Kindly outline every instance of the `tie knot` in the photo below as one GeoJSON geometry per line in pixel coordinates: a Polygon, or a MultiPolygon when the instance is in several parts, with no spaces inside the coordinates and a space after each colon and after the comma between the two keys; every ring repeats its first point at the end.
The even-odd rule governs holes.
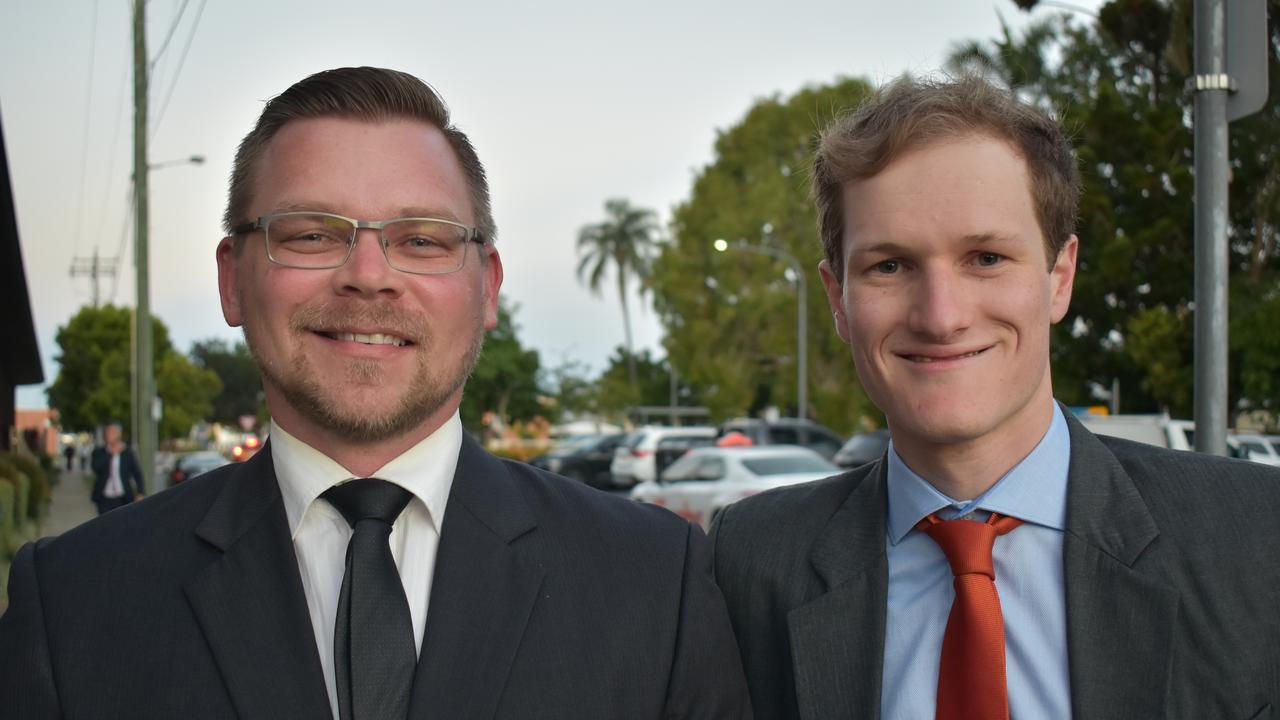
{"type": "Polygon", "coordinates": [[[411,492],[391,482],[373,478],[366,478],[349,481],[330,488],[320,495],[342,514],[344,518],[353,528],[360,520],[373,519],[391,525],[407,505],[412,496],[411,492]]]}
{"type": "Polygon", "coordinates": [[[942,521],[932,514],[920,521],[916,527],[931,537],[943,551],[955,576],[970,574],[981,574],[994,579],[994,568],[992,558],[992,550],[996,536],[1004,534],[1021,524],[1021,520],[993,513],[987,522],[972,520],[960,520],[942,521]]]}

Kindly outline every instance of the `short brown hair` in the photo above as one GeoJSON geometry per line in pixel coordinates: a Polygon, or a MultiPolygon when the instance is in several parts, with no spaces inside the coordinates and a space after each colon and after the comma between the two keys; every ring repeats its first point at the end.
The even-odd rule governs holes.
{"type": "Polygon", "coordinates": [[[1031,178],[1030,189],[1050,265],[1074,231],[1081,183],[1073,148],[1058,123],[1041,111],[1018,100],[1012,93],[974,75],[938,81],[922,81],[903,77],[879,89],[855,111],[834,121],[821,133],[812,171],[812,190],[825,257],[837,278],[843,278],[842,238],[844,230],[843,188],[846,184],[873,177],[906,152],[933,143],[972,134],[985,134],[1008,142],[1025,161],[1031,178]]]}
{"type": "Polygon", "coordinates": [[[369,67],[329,69],[309,76],[268,101],[254,129],[243,139],[236,154],[223,224],[225,232],[232,233],[232,228],[252,219],[245,217],[253,190],[255,165],[272,139],[289,122],[300,119],[330,117],[374,122],[398,118],[422,121],[440,130],[455,153],[466,177],[478,229],[486,242],[493,242],[496,236],[485,169],[467,135],[451,124],[449,109],[441,97],[427,84],[410,74],[393,70],[369,67]]]}

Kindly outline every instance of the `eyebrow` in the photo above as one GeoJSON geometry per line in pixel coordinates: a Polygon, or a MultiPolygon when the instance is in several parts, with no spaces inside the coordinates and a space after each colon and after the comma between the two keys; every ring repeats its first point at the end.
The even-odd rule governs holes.
{"type": "MultiPolygon", "coordinates": [[[[851,255],[879,254],[890,255],[897,255],[912,254],[913,248],[891,241],[882,241],[863,247],[853,247],[851,255]]],[[[964,235],[961,241],[968,245],[1005,244],[1016,242],[1016,238],[996,232],[982,232],[964,235]]]]}
{"type": "MultiPolygon", "coordinates": [[[[290,212],[316,212],[325,213],[347,217],[345,213],[340,212],[326,202],[300,201],[289,201],[278,204],[270,209],[266,214],[276,214],[290,212]]],[[[439,208],[431,208],[424,206],[401,207],[394,216],[385,219],[412,217],[417,218],[429,218],[452,221],[461,224],[466,224],[452,212],[439,208]]]]}

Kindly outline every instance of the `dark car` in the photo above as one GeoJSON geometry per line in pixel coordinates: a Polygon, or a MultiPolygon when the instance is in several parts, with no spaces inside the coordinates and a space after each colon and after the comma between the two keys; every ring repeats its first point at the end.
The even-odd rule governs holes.
{"type": "Polygon", "coordinates": [[[616,449],[628,435],[624,433],[600,435],[579,436],[566,441],[546,454],[529,460],[531,465],[574,479],[596,488],[608,488],[612,486],[610,472],[610,466],[616,449]]]}
{"type": "Polygon", "coordinates": [[[720,426],[718,433],[720,437],[732,432],[740,433],[750,439],[753,445],[796,445],[809,448],[827,459],[831,459],[844,443],[844,439],[832,430],[811,420],[803,420],[796,418],[781,418],[773,420],[767,420],[755,418],[743,418],[729,421],[720,426]]]}
{"type": "Polygon", "coordinates": [[[228,460],[219,453],[212,451],[197,451],[180,456],[176,461],[170,473],[170,485],[175,485],[198,475],[228,464],[228,460]]]}
{"type": "Polygon", "coordinates": [[[848,468],[856,467],[878,459],[883,455],[889,445],[890,435],[888,429],[880,429],[875,431],[855,433],[835,455],[832,459],[835,464],[848,468]]]}

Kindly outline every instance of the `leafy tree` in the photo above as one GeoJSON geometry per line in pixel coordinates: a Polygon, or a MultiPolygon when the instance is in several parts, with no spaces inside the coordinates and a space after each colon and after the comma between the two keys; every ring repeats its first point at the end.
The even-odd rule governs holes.
{"type": "MultiPolygon", "coordinates": [[[[1090,403],[1090,388],[1121,380],[1122,411],[1141,412],[1164,408],[1176,415],[1190,415],[1194,268],[1192,95],[1182,90],[1192,70],[1191,0],[1113,0],[1102,6],[1096,23],[1083,24],[1065,15],[1033,24],[1018,37],[1006,30],[992,43],[967,43],[956,48],[949,67],[954,70],[980,70],[1010,86],[1024,98],[1054,112],[1073,133],[1085,185],[1080,207],[1078,272],[1071,310],[1055,330],[1053,356],[1056,394],[1068,403],[1090,403]]],[[[1276,281],[1276,228],[1280,213],[1280,61],[1276,51],[1280,33],[1280,0],[1268,0],[1272,94],[1264,111],[1231,125],[1232,173],[1230,223],[1232,283],[1252,286],[1232,307],[1232,327],[1239,327],[1238,314],[1256,314],[1276,281]]],[[[1260,401],[1250,393],[1267,392],[1260,376],[1268,365],[1257,348],[1267,334],[1231,335],[1232,368],[1254,368],[1248,382],[1240,372],[1231,373],[1231,400],[1260,401]]],[[[1024,8],[1036,5],[1032,0],[1017,1],[1024,8]]]]}
{"type": "Polygon", "coordinates": [[[498,321],[496,327],[488,332],[484,347],[465,389],[460,410],[464,425],[473,430],[479,430],[484,413],[491,411],[506,420],[527,420],[543,412],[538,381],[540,362],[537,350],[523,348],[518,338],[518,327],[512,318],[518,308],[500,297],[498,321]]]}
{"type": "MultiPolygon", "coordinates": [[[[56,358],[60,366],[58,376],[46,392],[51,406],[59,411],[64,428],[84,432],[114,420],[127,425],[131,414],[131,309],[109,305],[100,307],[85,306],[59,330],[56,339],[61,352],[56,358]]],[[[156,317],[152,321],[157,393],[163,404],[163,415],[159,429],[161,440],[184,436],[193,422],[207,415],[211,401],[222,387],[215,374],[195,367],[172,348],[166,326],[156,317]]]]}
{"type": "Polygon", "coordinates": [[[599,408],[599,396],[597,380],[591,378],[589,369],[582,361],[566,360],[559,365],[546,370],[542,383],[554,399],[554,406],[548,414],[549,419],[558,421],[562,414],[576,414],[597,412],[599,408]]]}
{"type": "MultiPolygon", "coordinates": [[[[654,360],[647,348],[634,358],[629,357],[625,347],[618,347],[609,359],[609,363],[598,380],[599,407],[606,412],[619,416],[625,416],[628,410],[636,406],[668,406],[670,402],[671,379],[670,366],[666,360],[654,360]],[[629,376],[633,368],[638,382],[631,382],[629,376]]],[[[678,377],[677,391],[679,404],[685,406],[699,405],[697,390],[678,377]]]]}
{"type": "Polygon", "coordinates": [[[880,416],[860,388],[849,353],[833,329],[817,267],[822,255],[806,178],[818,132],[840,112],[856,106],[870,91],[867,81],[845,78],[830,85],[807,88],[788,98],[772,97],[757,102],[737,125],[718,134],[713,162],[698,173],[690,197],[675,209],[671,243],[664,245],[654,265],[652,284],[656,306],[666,331],[665,347],[681,376],[700,389],[702,401],[717,419],[744,414],[766,402],[794,409],[797,294],[782,262],[757,254],[733,251],[718,253],[712,247],[717,238],[770,244],[795,256],[806,270],[810,399],[819,421],[845,432],[859,425],[862,418],[880,416]],[[761,236],[766,223],[773,231],[761,236]]]}
{"type": "Polygon", "coordinates": [[[213,400],[209,420],[237,426],[241,416],[263,416],[265,412],[261,376],[246,344],[240,340],[232,344],[222,339],[213,338],[193,343],[191,354],[196,365],[213,372],[222,381],[222,390],[213,400]]]}
{"type": "Polygon", "coordinates": [[[629,377],[633,384],[638,381],[633,362],[634,352],[627,293],[628,278],[634,276],[644,289],[650,275],[651,256],[655,246],[655,238],[658,228],[656,216],[652,210],[634,207],[625,199],[610,199],[605,202],[606,220],[582,227],[578,233],[577,248],[581,257],[576,274],[595,294],[599,294],[606,275],[611,266],[616,279],[618,294],[622,306],[629,377]]]}

